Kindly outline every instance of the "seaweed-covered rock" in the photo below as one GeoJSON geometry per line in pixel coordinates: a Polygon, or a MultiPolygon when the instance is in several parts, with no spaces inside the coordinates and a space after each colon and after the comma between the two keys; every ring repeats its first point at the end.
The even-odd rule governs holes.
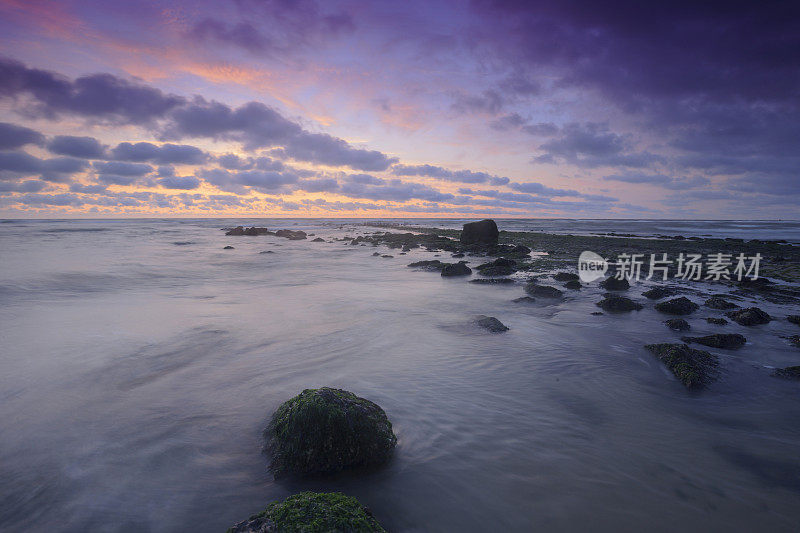
{"type": "Polygon", "coordinates": [[[793,366],[780,369],[775,369],[772,374],[773,376],[782,378],[787,379],[796,380],[800,380],[800,366],[793,366]]]}
{"type": "Polygon", "coordinates": [[[507,276],[512,274],[517,271],[517,263],[514,259],[499,258],[493,261],[479,265],[476,268],[481,275],[488,276],[507,276]]]}
{"type": "MultiPolygon", "coordinates": [[[[422,261],[415,262],[407,265],[408,267],[431,271],[440,271],[448,264],[442,262],[439,260],[424,260],[422,261]]],[[[381,255],[376,252],[372,255],[381,255]]]]}
{"type": "Polygon", "coordinates": [[[746,338],[739,334],[714,334],[700,337],[683,337],[682,340],[687,343],[693,342],[714,348],[727,349],[738,349],[746,343],[746,338]]]}
{"type": "Polygon", "coordinates": [[[660,312],[668,314],[679,315],[687,315],[697,310],[699,306],[685,297],[677,298],[655,304],[655,309],[660,312]]]}
{"type": "Polygon", "coordinates": [[[286,474],[308,475],[335,472],[348,468],[384,463],[389,460],[397,441],[385,412],[375,403],[343,390],[325,387],[318,389],[308,389],[281,405],[274,414],[265,432],[268,442],[266,448],[271,459],[270,469],[277,478],[286,474]]]}
{"type": "Polygon", "coordinates": [[[694,349],[685,344],[660,343],[647,345],[644,347],[651,352],[689,389],[699,388],[711,382],[715,379],[716,370],[719,364],[718,357],[706,351],[694,349]]]}
{"type": "Polygon", "coordinates": [[[557,272],[553,277],[553,279],[560,282],[579,281],[580,278],[577,274],[568,272],[557,272]]]}
{"type": "Polygon", "coordinates": [[[675,318],[677,319],[669,319],[665,321],[665,323],[669,329],[679,331],[686,331],[690,330],[690,326],[688,322],[684,319],[675,318]]]}
{"type": "Polygon", "coordinates": [[[771,321],[771,316],[762,310],[756,307],[753,307],[726,313],[727,317],[742,325],[749,326],[765,324],[771,321]]]}
{"type": "Polygon", "coordinates": [[[598,284],[603,288],[607,290],[611,290],[616,291],[626,290],[630,288],[630,282],[626,279],[619,279],[615,277],[608,277],[598,284]]]}
{"type": "Polygon", "coordinates": [[[307,234],[305,232],[298,230],[294,230],[283,229],[275,231],[275,236],[286,238],[290,240],[303,240],[307,238],[307,234]]]}
{"type": "Polygon", "coordinates": [[[576,280],[570,280],[570,281],[565,282],[564,287],[571,290],[580,290],[582,287],[580,281],[576,280]]]}
{"type": "Polygon", "coordinates": [[[496,318],[483,315],[479,315],[475,318],[474,322],[476,325],[493,333],[498,333],[507,331],[509,328],[506,326],[496,318]]]}
{"type": "Polygon", "coordinates": [[[536,282],[528,282],[525,286],[525,291],[530,295],[536,297],[555,299],[563,297],[563,292],[555,288],[555,287],[538,285],[536,282]]]}
{"type": "Polygon", "coordinates": [[[675,289],[668,287],[662,287],[658,286],[650,289],[641,294],[647,298],[655,300],[674,295],[677,291],[675,289]]]}
{"type": "Polygon", "coordinates": [[[464,224],[460,238],[460,242],[467,245],[472,244],[484,244],[486,245],[497,244],[499,235],[499,232],[495,221],[490,219],[486,219],[481,221],[468,223],[464,224]]]}
{"type": "Polygon", "coordinates": [[[441,271],[441,275],[445,277],[462,276],[470,275],[472,271],[464,262],[460,262],[453,264],[445,264],[441,271]]]}
{"type": "Polygon", "coordinates": [[[724,318],[718,317],[720,318],[714,317],[709,317],[705,319],[708,323],[716,325],[724,325],[728,324],[728,321],[724,318]]]}
{"type": "Polygon", "coordinates": [[[791,315],[787,317],[787,320],[791,323],[798,325],[800,325],[800,315],[791,315]]]}
{"type": "Polygon", "coordinates": [[[729,302],[724,299],[720,297],[711,297],[704,302],[704,305],[712,309],[722,310],[726,310],[733,309],[739,307],[735,303],[729,302]]]}
{"type": "Polygon", "coordinates": [[[602,300],[596,304],[596,305],[609,312],[615,313],[628,312],[636,310],[640,310],[644,307],[642,305],[626,297],[609,295],[602,300]]]}
{"type": "Polygon", "coordinates": [[[290,496],[283,501],[270,503],[265,510],[228,529],[227,533],[327,533],[332,532],[365,533],[386,533],[368,509],[361,505],[358,500],[340,493],[326,493],[304,492],[290,496]]]}

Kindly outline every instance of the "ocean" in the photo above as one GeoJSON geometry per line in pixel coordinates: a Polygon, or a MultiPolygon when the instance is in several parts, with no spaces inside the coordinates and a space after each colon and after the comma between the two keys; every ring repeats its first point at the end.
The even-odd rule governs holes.
{"type": "MultiPolygon", "coordinates": [[[[702,393],[689,393],[642,345],[678,339],[652,308],[621,316],[592,316],[603,290],[594,286],[555,304],[519,305],[511,301],[524,294],[519,285],[484,286],[408,268],[406,264],[437,255],[417,248],[407,254],[350,245],[333,239],[377,231],[354,220],[272,219],[134,219],[126,220],[21,220],[0,222],[0,527],[4,531],[219,532],[277,500],[303,490],[337,490],[359,498],[390,532],[577,531],[795,531],[800,520],[800,390],[797,383],[770,377],[768,369],[800,364],[800,352],[781,337],[800,332],[783,318],[753,329],[731,323],[725,332],[745,334],[749,346],[739,351],[718,350],[724,371],[719,380],[702,393]],[[341,387],[380,404],[392,422],[399,441],[393,460],[382,469],[319,479],[274,481],[268,471],[261,433],[274,409],[304,388],[341,387]],[[256,225],[305,231],[327,242],[293,241],[272,236],[226,237],[221,227],[256,225]],[[475,331],[469,320],[478,314],[495,316],[511,329],[502,335],[475,331]]],[[[799,222],[681,221],[498,220],[501,229],[575,234],[620,233],[800,240],[799,222]]],[[[758,301],[758,305],[778,318],[799,312],[791,305],[758,301]]],[[[402,220],[418,226],[460,227],[463,220],[402,220]]],[[[697,322],[693,335],[718,332],[718,326],[697,322]]],[[[629,291],[636,299],[649,285],[638,283],[629,291]]]]}

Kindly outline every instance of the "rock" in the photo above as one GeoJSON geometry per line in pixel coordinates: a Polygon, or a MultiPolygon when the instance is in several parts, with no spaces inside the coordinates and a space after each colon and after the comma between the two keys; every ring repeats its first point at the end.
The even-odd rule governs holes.
{"type": "Polygon", "coordinates": [[[738,349],[746,343],[746,338],[739,334],[714,334],[701,337],[683,337],[682,340],[687,343],[693,342],[714,348],[729,349],[738,349]]]}
{"type": "Polygon", "coordinates": [[[387,254],[385,254],[380,256],[383,258],[393,258],[394,256],[387,254]]]}
{"type": "Polygon", "coordinates": [[[737,282],[741,288],[755,290],[768,290],[772,288],[773,282],[767,278],[759,277],[755,279],[745,278],[737,282]]]}
{"type": "Polygon", "coordinates": [[[517,303],[533,303],[536,301],[535,298],[528,296],[523,296],[525,297],[520,297],[513,300],[512,301],[512,302],[517,303]]]}
{"type": "Polygon", "coordinates": [[[694,349],[685,344],[677,344],[663,343],[646,345],[645,348],[654,354],[687,388],[692,389],[700,388],[714,380],[719,362],[718,357],[706,351],[694,349]]]}
{"type": "Polygon", "coordinates": [[[469,275],[473,272],[467,265],[462,262],[452,264],[445,264],[441,271],[441,275],[445,277],[464,276],[469,275]]]}
{"type": "Polygon", "coordinates": [[[234,247],[229,245],[222,248],[225,250],[235,249],[234,248],[234,247]]]}
{"type": "Polygon", "coordinates": [[[506,326],[496,318],[483,315],[478,315],[474,321],[476,325],[485,329],[493,333],[498,333],[507,331],[509,328],[506,326]]]}
{"type": "Polygon", "coordinates": [[[787,337],[791,344],[792,344],[796,347],[800,348],[800,336],[798,335],[794,335],[787,337]]]}
{"type": "Polygon", "coordinates": [[[470,283],[481,284],[513,284],[516,282],[512,279],[506,278],[477,278],[469,281],[470,283]]]}
{"type": "Polygon", "coordinates": [[[607,290],[613,290],[615,291],[626,290],[630,288],[630,284],[627,279],[618,279],[615,277],[609,277],[598,284],[603,288],[607,290]]]}
{"type": "Polygon", "coordinates": [[[525,291],[530,295],[536,297],[555,299],[563,297],[563,292],[555,288],[555,287],[538,285],[534,282],[528,282],[525,286],[525,291]]]}
{"type": "Polygon", "coordinates": [[[676,293],[675,289],[670,288],[666,287],[654,287],[642,293],[642,295],[649,299],[660,299],[669,296],[673,295],[676,293]]]}
{"type": "Polygon", "coordinates": [[[465,257],[465,254],[463,253],[455,253],[450,257],[457,258],[461,258],[465,257]]]}
{"type": "Polygon", "coordinates": [[[229,230],[224,234],[227,236],[254,236],[267,234],[271,234],[267,228],[263,227],[255,227],[245,228],[242,226],[238,226],[229,230]]]}
{"type": "Polygon", "coordinates": [[[685,297],[681,297],[658,303],[654,306],[657,311],[668,314],[679,315],[687,315],[697,310],[699,306],[685,297]]]}
{"type": "MultiPolygon", "coordinates": [[[[442,271],[446,264],[438,260],[423,260],[425,261],[420,261],[409,264],[406,266],[413,268],[419,268],[424,270],[433,271],[442,271]]],[[[376,251],[376,253],[372,255],[379,255],[376,251]]]]}
{"type": "Polygon", "coordinates": [[[686,320],[682,319],[669,319],[664,322],[670,329],[678,331],[686,331],[690,330],[690,325],[686,320]]]}
{"type": "Polygon", "coordinates": [[[516,261],[512,259],[499,258],[491,262],[482,264],[476,267],[476,268],[481,275],[488,276],[506,276],[512,274],[517,271],[516,261]]]}
{"type": "Polygon", "coordinates": [[[319,237],[318,237],[314,239],[310,242],[324,242],[324,239],[323,239],[319,237]]]}
{"type": "Polygon", "coordinates": [[[258,253],[260,254],[273,254],[274,252],[275,251],[268,250],[266,251],[262,251],[258,253]]]}
{"type": "Polygon", "coordinates": [[[800,315],[791,315],[787,317],[787,320],[791,323],[798,325],[800,325],[800,315]]]}
{"type": "Polygon", "coordinates": [[[275,232],[275,236],[282,237],[286,238],[290,240],[302,240],[307,238],[307,234],[305,232],[298,230],[294,230],[282,229],[275,232]]]}
{"type": "Polygon", "coordinates": [[[270,469],[276,478],[289,474],[306,475],[330,473],[354,467],[380,464],[389,460],[397,441],[385,412],[375,403],[343,390],[325,387],[318,389],[308,389],[281,405],[273,415],[265,433],[268,440],[267,451],[271,459],[270,469]]]}
{"type": "Polygon", "coordinates": [[[589,313],[594,316],[600,316],[604,315],[604,313],[599,311],[597,311],[589,313]]]}
{"type": "Polygon", "coordinates": [[[582,287],[580,281],[576,280],[569,280],[571,281],[567,281],[564,285],[565,288],[573,290],[580,290],[582,287]]]}
{"type": "Polygon", "coordinates": [[[490,219],[486,219],[481,221],[468,223],[464,223],[460,239],[461,244],[484,244],[486,245],[497,244],[499,235],[499,232],[495,221],[490,219]]]}
{"type": "Polygon", "coordinates": [[[614,313],[627,312],[636,310],[640,310],[644,307],[642,305],[626,297],[609,295],[595,305],[597,305],[606,311],[614,313]]]}
{"type": "Polygon", "coordinates": [[[708,323],[718,325],[725,325],[729,323],[726,319],[722,318],[709,317],[705,319],[708,323]]]}
{"type": "Polygon", "coordinates": [[[553,277],[554,280],[562,282],[577,281],[580,279],[578,275],[573,273],[565,272],[557,272],[553,277]]]}
{"type": "Polygon", "coordinates": [[[712,309],[722,310],[726,310],[733,309],[738,307],[738,305],[727,301],[720,297],[711,297],[704,302],[704,305],[712,309]]]}
{"type": "Polygon", "coordinates": [[[772,376],[778,377],[786,379],[796,380],[800,380],[800,366],[792,366],[784,368],[780,369],[773,370],[772,376]]]}
{"type": "Polygon", "coordinates": [[[771,319],[770,315],[756,307],[753,307],[726,313],[727,317],[742,325],[750,326],[768,323],[771,319]]]}
{"type": "MultiPolygon", "coordinates": [[[[379,252],[374,252],[372,255],[372,256],[377,257],[381,255],[379,252]]],[[[411,266],[410,264],[409,266],[411,266]]]]}
{"type": "Polygon", "coordinates": [[[358,500],[340,493],[327,493],[303,492],[288,497],[283,502],[271,502],[265,510],[233,526],[226,533],[317,533],[340,532],[386,533],[368,509],[361,505],[358,500]]]}

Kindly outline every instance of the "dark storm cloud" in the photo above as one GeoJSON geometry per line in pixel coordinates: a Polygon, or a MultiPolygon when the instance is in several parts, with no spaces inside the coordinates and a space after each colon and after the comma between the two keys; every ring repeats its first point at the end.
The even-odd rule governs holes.
{"type": "Polygon", "coordinates": [[[105,147],[97,140],[91,137],[81,136],[71,136],[59,135],[50,140],[47,144],[46,147],[51,153],[75,157],[90,159],[101,159],[106,157],[105,147]]]}
{"type": "Polygon", "coordinates": [[[150,162],[163,165],[172,164],[180,164],[195,165],[205,163],[208,159],[208,154],[196,147],[188,145],[164,144],[159,146],[148,142],[140,142],[136,143],[122,142],[111,150],[111,157],[117,160],[139,162],[150,162]]]}
{"type": "Polygon", "coordinates": [[[473,184],[482,183],[488,183],[494,185],[502,185],[509,184],[509,178],[496,176],[483,172],[477,172],[469,170],[451,170],[436,166],[426,164],[422,165],[407,165],[397,164],[392,167],[392,173],[401,176],[427,176],[448,181],[473,184]]]}
{"type": "Polygon", "coordinates": [[[44,140],[44,136],[40,133],[29,128],[8,123],[0,122],[0,150],[10,150],[19,148],[28,144],[42,144],[44,140]]]}
{"type": "Polygon", "coordinates": [[[537,162],[548,163],[563,161],[582,167],[614,166],[639,168],[647,167],[665,160],[662,156],[646,152],[637,152],[632,150],[632,143],[628,136],[619,135],[609,130],[608,125],[599,123],[570,123],[563,127],[558,137],[546,142],[538,147],[546,153],[533,159],[537,162]]]}

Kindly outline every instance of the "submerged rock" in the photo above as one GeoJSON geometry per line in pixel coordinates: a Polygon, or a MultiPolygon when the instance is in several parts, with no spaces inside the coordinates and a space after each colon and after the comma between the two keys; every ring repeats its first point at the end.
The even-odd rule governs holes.
{"type": "Polygon", "coordinates": [[[557,272],[553,277],[554,280],[562,282],[577,281],[580,279],[578,275],[574,273],[564,272],[557,272]]]}
{"type": "Polygon", "coordinates": [[[222,248],[225,250],[235,249],[234,248],[234,247],[229,245],[222,248]]]}
{"type": "Polygon", "coordinates": [[[324,242],[324,239],[323,239],[319,237],[318,237],[314,239],[310,242],[324,242]]]}
{"type": "Polygon", "coordinates": [[[268,251],[262,251],[258,253],[260,254],[271,254],[275,253],[275,252],[271,250],[266,250],[268,251]]]}
{"type": "Polygon", "coordinates": [[[460,262],[453,264],[446,264],[441,270],[441,275],[445,277],[462,276],[470,275],[472,271],[464,262],[460,262]]]}
{"type": "Polygon", "coordinates": [[[484,244],[486,245],[497,244],[499,235],[499,232],[495,221],[490,219],[486,219],[481,221],[468,223],[464,224],[460,238],[461,244],[484,244]]]}
{"type": "Polygon", "coordinates": [[[687,315],[697,310],[699,306],[685,297],[677,298],[655,304],[655,309],[660,312],[668,314],[679,315],[687,315]]]}
{"type": "Polygon", "coordinates": [[[647,345],[644,347],[651,352],[689,389],[699,388],[713,381],[715,377],[719,361],[718,357],[706,351],[694,349],[685,344],[660,343],[647,345]]]}
{"type": "Polygon", "coordinates": [[[722,310],[726,310],[733,309],[739,306],[720,297],[711,297],[704,302],[704,305],[712,309],[722,310]]]}
{"type": "Polygon", "coordinates": [[[678,331],[686,331],[690,330],[690,325],[686,320],[682,319],[669,319],[664,322],[670,329],[678,331]]]}
{"type": "Polygon", "coordinates": [[[714,348],[729,349],[738,349],[746,343],[746,338],[739,334],[714,334],[700,337],[683,337],[682,341],[689,343],[693,342],[714,348]]]}
{"type": "Polygon", "coordinates": [[[564,287],[571,290],[580,290],[582,287],[580,281],[576,280],[570,280],[570,281],[565,282],[564,287]]]}
{"type": "Polygon", "coordinates": [[[381,254],[378,252],[375,252],[371,255],[378,258],[381,254]]]}
{"type": "Polygon", "coordinates": [[[253,227],[245,228],[242,226],[238,226],[229,230],[224,234],[227,236],[255,236],[259,235],[272,234],[267,228],[263,227],[253,227]]]}
{"type": "Polygon", "coordinates": [[[509,328],[506,326],[496,318],[483,315],[478,315],[474,321],[476,325],[493,333],[498,333],[507,331],[509,328]]]}
{"type": "Polygon", "coordinates": [[[796,347],[800,348],[800,336],[796,335],[792,335],[792,336],[787,337],[791,344],[792,344],[796,347]]]}
{"type": "Polygon", "coordinates": [[[782,378],[787,379],[796,380],[800,380],[800,366],[793,366],[780,369],[775,369],[772,374],[773,376],[782,378]]]}
{"type": "Polygon", "coordinates": [[[718,325],[724,325],[729,324],[727,320],[723,318],[708,317],[706,320],[708,323],[718,325]]]}
{"type": "Polygon", "coordinates": [[[642,295],[649,299],[660,299],[669,296],[673,295],[677,292],[675,289],[667,287],[654,287],[642,293],[642,295]]]}
{"type": "Polygon", "coordinates": [[[800,325],[800,315],[791,315],[787,317],[787,320],[791,323],[798,325],[800,325]]]}
{"type": "Polygon", "coordinates": [[[615,313],[628,312],[636,310],[640,310],[644,307],[642,305],[626,297],[609,295],[602,300],[596,304],[596,305],[609,312],[615,313]]]}
{"type": "Polygon", "coordinates": [[[555,287],[538,285],[536,282],[528,282],[524,289],[529,295],[537,297],[555,299],[563,297],[563,292],[555,287]]]}
{"type": "Polygon", "coordinates": [[[482,284],[513,284],[516,282],[512,279],[506,278],[477,278],[469,281],[469,283],[482,284]]]}
{"type": "Polygon", "coordinates": [[[494,261],[477,266],[476,268],[481,275],[488,276],[505,276],[510,275],[517,271],[517,262],[512,259],[499,258],[494,261]]]}
{"type": "Polygon", "coordinates": [[[358,500],[340,493],[326,493],[304,492],[290,496],[283,501],[270,503],[265,510],[252,516],[228,529],[227,533],[326,533],[333,532],[386,533],[366,507],[362,506],[358,500]]]}
{"type": "Polygon", "coordinates": [[[522,297],[516,298],[512,300],[512,302],[517,303],[533,303],[536,301],[535,298],[528,296],[524,296],[522,297]]]}
{"type": "Polygon", "coordinates": [[[771,316],[762,310],[756,307],[752,307],[736,311],[732,311],[725,314],[727,317],[742,325],[749,326],[765,324],[771,321],[771,316]]]}
{"type": "MultiPolygon", "coordinates": [[[[439,260],[423,260],[406,265],[412,268],[417,268],[430,271],[440,271],[447,265],[439,260]]],[[[376,252],[372,255],[381,255],[376,252]]]]}
{"type": "Polygon", "coordinates": [[[288,474],[308,475],[336,472],[347,468],[384,463],[389,460],[397,441],[385,412],[375,403],[343,390],[325,387],[318,389],[308,389],[281,405],[274,414],[265,432],[268,441],[267,450],[271,459],[270,469],[276,478],[288,474]]]}
{"type": "Polygon", "coordinates": [[[598,284],[603,288],[607,290],[613,290],[615,291],[626,290],[630,288],[630,284],[627,279],[619,279],[615,277],[608,277],[598,284]]]}
{"type": "Polygon", "coordinates": [[[286,238],[290,240],[302,240],[307,238],[307,234],[305,232],[298,230],[294,230],[282,229],[275,232],[275,236],[282,237],[286,238]]]}

